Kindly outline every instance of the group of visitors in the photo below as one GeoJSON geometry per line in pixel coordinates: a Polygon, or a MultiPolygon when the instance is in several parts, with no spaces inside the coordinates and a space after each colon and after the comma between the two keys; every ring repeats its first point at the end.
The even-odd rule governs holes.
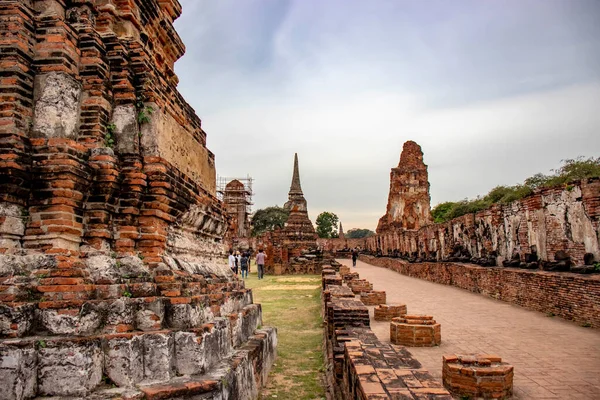
{"type": "MultiPolygon", "coordinates": [[[[236,252],[235,255],[233,250],[229,250],[228,264],[233,273],[237,276],[241,269],[241,276],[243,279],[248,277],[248,273],[250,272],[250,268],[251,262],[250,263],[251,256],[249,251],[236,252]]],[[[256,262],[258,274],[258,279],[263,279],[266,255],[262,249],[260,249],[256,257],[256,262]]]]}

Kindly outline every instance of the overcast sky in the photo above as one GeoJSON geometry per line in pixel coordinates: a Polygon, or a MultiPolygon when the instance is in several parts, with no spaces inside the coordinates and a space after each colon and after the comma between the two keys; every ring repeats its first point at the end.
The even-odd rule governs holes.
{"type": "Polygon", "coordinates": [[[413,140],[421,145],[429,172],[432,205],[487,193],[493,186],[517,184],[537,172],[548,173],[566,158],[600,155],[600,0],[584,0],[436,1],[403,0],[379,1],[321,0],[182,0],[183,14],[175,25],[187,48],[186,54],[176,65],[180,90],[202,119],[209,149],[215,153],[219,176],[252,176],[255,180],[254,209],[285,203],[290,185],[294,152],[298,152],[302,185],[312,220],[322,211],[337,213],[347,230],[351,228],[374,228],[386,209],[390,169],[398,164],[403,142],[413,140]]]}

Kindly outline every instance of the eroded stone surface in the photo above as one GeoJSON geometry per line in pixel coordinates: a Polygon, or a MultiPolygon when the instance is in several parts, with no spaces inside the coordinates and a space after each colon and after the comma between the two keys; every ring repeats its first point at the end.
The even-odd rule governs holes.
{"type": "Polygon", "coordinates": [[[42,396],[139,399],[160,397],[177,378],[198,385],[194,390],[184,386],[183,394],[236,398],[256,397],[261,375],[271,367],[261,361],[275,355],[238,350],[249,341],[262,350],[271,336],[258,338],[256,329],[260,322],[260,307],[253,305],[251,292],[235,279],[223,259],[223,236],[228,226],[223,205],[216,197],[215,156],[208,150],[200,119],[178,92],[174,64],[184,53],[184,45],[172,26],[182,9],[177,1],[78,2],[9,0],[0,2],[0,29],[12,32],[0,38],[0,101],[3,105],[0,121],[0,358],[0,398],[18,399],[42,396]],[[203,373],[214,376],[217,381],[177,376],[177,365],[183,365],[185,354],[176,352],[176,336],[200,330],[213,333],[202,336],[204,347],[195,352],[204,361],[203,373]],[[163,385],[146,393],[133,387],[163,385]],[[238,386],[226,389],[228,380],[238,386]]]}

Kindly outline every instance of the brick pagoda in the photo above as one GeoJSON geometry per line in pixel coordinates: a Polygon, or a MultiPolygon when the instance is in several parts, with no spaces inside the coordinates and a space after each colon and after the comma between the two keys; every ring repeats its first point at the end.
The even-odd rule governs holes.
{"type": "Polygon", "coordinates": [[[290,257],[300,255],[302,250],[316,248],[316,240],[317,236],[314,228],[308,216],[307,207],[307,202],[303,194],[300,181],[297,152],[294,157],[294,164],[292,180],[288,196],[288,201],[284,204],[284,208],[289,211],[289,217],[282,232],[283,238],[283,245],[288,251],[290,257]]]}

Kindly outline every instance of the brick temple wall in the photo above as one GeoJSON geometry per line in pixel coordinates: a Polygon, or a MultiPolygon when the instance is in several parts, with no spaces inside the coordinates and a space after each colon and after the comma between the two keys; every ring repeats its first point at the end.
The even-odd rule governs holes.
{"type": "Polygon", "coordinates": [[[252,292],[233,276],[223,257],[222,239],[227,225],[223,204],[216,198],[215,158],[208,148],[200,119],[178,91],[174,63],[186,50],[172,24],[182,11],[178,0],[1,0],[0,5],[0,232],[0,398],[64,397],[91,398],[255,398],[275,358],[276,329],[262,327],[261,307],[252,303],[252,292]]]}
{"type": "Polygon", "coordinates": [[[475,214],[468,214],[444,223],[427,225],[416,230],[390,229],[378,231],[378,235],[367,239],[367,248],[373,252],[380,250],[383,255],[397,254],[420,258],[429,261],[444,261],[457,254],[457,247],[460,253],[475,261],[490,258],[498,265],[502,265],[502,261],[511,259],[516,255],[524,263],[529,255],[536,254],[540,260],[553,262],[557,252],[564,251],[570,257],[574,265],[583,265],[585,253],[593,254],[596,261],[600,261],[600,178],[592,178],[563,187],[541,189],[529,196],[506,205],[497,204],[475,214]]]}
{"type": "Polygon", "coordinates": [[[359,259],[370,264],[390,269],[405,275],[447,285],[451,285],[540,312],[549,313],[583,324],[590,324],[594,327],[600,327],[600,275],[584,275],[561,272],[535,271],[497,267],[485,267],[469,264],[439,262],[409,263],[399,259],[361,255],[359,259]]]}

